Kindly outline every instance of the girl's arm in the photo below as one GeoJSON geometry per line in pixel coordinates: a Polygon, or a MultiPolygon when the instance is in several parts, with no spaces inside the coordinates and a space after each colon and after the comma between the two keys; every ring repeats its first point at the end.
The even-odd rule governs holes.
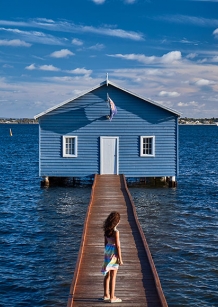
{"type": "Polygon", "coordinates": [[[123,264],[121,250],[119,235],[119,231],[116,231],[115,234],[115,243],[117,248],[118,254],[118,260],[120,265],[121,265],[123,264]]]}

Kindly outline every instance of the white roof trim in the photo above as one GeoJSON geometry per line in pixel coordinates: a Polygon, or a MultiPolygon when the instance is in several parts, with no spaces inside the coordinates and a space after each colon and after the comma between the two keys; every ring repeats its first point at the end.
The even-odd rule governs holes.
{"type": "Polygon", "coordinates": [[[46,111],[40,113],[34,116],[34,119],[38,119],[39,117],[43,116],[56,109],[80,97],[81,97],[90,92],[97,89],[102,86],[106,84],[107,85],[111,85],[134,96],[138,98],[148,102],[161,108],[166,110],[179,116],[182,114],[172,109],[162,105],[156,102],[138,95],[126,89],[120,87],[114,83],[108,80],[108,77],[105,82],[100,83],[100,85],[94,87],[87,91],[86,91],[75,97],[67,100],[46,110],[46,111]]]}

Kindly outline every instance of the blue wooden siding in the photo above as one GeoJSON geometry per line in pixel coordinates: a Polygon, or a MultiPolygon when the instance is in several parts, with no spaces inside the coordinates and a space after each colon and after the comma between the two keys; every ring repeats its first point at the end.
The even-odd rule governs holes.
{"type": "Polygon", "coordinates": [[[119,137],[119,173],[123,174],[127,177],[150,177],[173,176],[177,176],[177,157],[178,153],[177,142],[177,115],[169,111],[152,104],[111,85],[104,85],[40,117],[39,121],[40,125],[40,176],[81,177],[93,175],[100,172],[100,136],[114,136],[119,137]],[[78,157],[74,158],[62,158],[62,135],[74,136],[78,136],[78,157]],[[155,135],[155,157],[140,157],[140,136],[151,136],[155,135]],[[105,118],[109,113],[109,109],[106,102],[107,92],[116,105],[118,112],[111,122],[105,118]]]}

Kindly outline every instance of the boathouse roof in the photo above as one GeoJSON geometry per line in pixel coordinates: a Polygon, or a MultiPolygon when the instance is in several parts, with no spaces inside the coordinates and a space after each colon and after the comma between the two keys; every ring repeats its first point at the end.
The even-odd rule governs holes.
{"type": "Polygon", "coordinates": [[[38,114],[34,116],[34,119],[37,119],[45,115],[58,108],[63,106],[68,103],[81,97],[88,93],[93,91],[105,85],[110,85],[123,91],[129,94],[152,104],[170,112],[177,116],[181,116],[181,113],[178,112],[170,108],[160,104],[150,99],[143,97],[128,90],[123,88],[112,82],[107,79],[98,85],[84,92],[77,96],[64,101],[61,103],[50,108],[45,111],[38,114]]]}

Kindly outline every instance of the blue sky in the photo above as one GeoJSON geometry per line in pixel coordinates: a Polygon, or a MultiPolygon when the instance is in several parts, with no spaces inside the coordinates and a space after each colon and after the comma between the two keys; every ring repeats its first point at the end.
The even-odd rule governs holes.
{"type": "Polygon", "coordinates": [[[182,113],[182,117],[191,117],[198,118],[218,117],[218,0],[84,0],[40,0],[36,1],[24,0],[1,0],[0,5],[0,117],[31,117],[43,111],[90,89],[106,79],[106,73],[110,74],[108,79],[120,86],[146,98],[146,97],[182,113]]]}

